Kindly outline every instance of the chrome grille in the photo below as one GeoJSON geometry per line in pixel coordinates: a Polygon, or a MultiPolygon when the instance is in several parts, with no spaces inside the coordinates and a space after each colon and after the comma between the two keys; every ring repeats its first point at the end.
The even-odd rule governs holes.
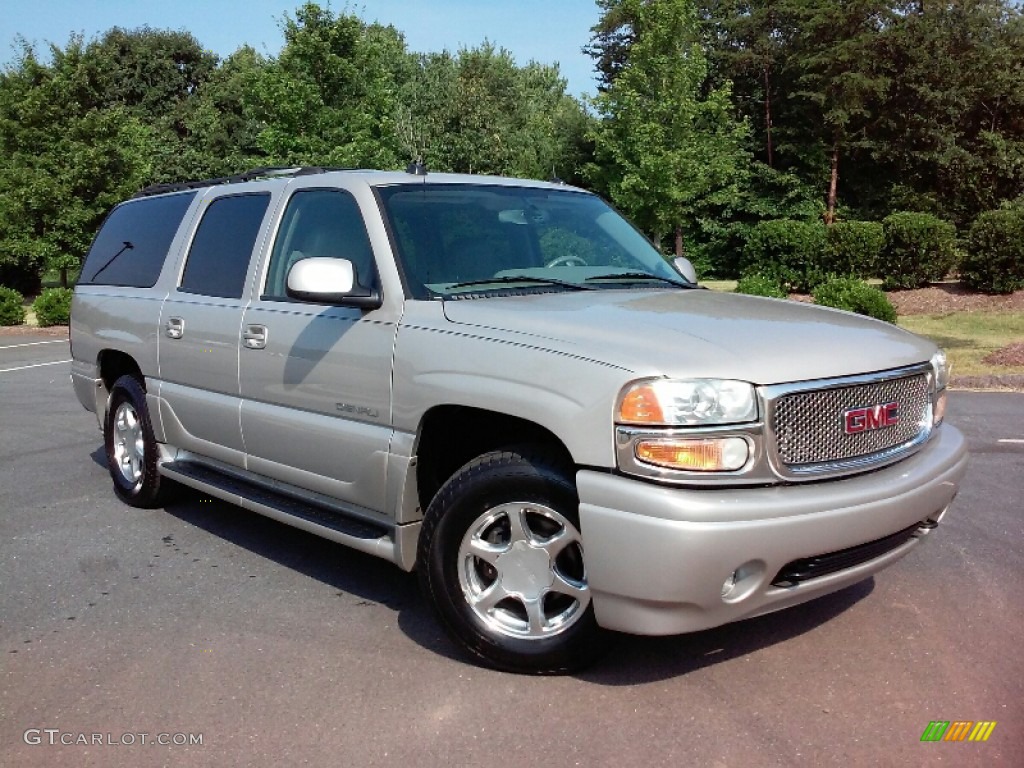
{"type": "Polygon", "coordinates": [[[930,429],[930,394],[928,378],[924,373],[901,378],[783,395],[776,401],[772,423],[777,445],[777,454],[782,464],[792,469],[833,464],[883,453],[887,459],[891,450],[924,439],[930,429]],[[893,402],[899,403],[899,422],[893,426],[867,430],[854,434],[846,434],[844,418],[848,410],[893,402]]]}

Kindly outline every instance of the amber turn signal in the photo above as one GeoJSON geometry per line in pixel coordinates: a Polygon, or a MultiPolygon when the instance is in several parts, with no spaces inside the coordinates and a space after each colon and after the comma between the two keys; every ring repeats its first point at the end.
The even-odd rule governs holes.
{"type": "Polygon", "coordinates": [[[718,471],[734,471],[740,469],[747,463],[750,453],[749,445],[745,439],[738,437],[689,439],[683,438],[665,438],[640,440],[635,446],[635,453],[638,460],[645,463],[676,470],[705,472],[718,471]]]}
{"type": "Polygon", "coordinates": [[[619,412],[619,419],[627,423],[652,424],[664,423],[665,419],[657,395],[652,386],[638,386],[628,391],[622,400],[619,412]]]}

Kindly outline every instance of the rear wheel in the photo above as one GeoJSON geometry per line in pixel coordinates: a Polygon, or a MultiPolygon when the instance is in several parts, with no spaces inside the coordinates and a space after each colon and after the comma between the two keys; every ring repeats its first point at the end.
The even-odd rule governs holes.
{"type": "Polygon", "coordinates": [[[110,393],[104,427],[105,444],[108,466],[117,496],[127,504],[138,507],[154,507],[160,504],[163,488],[162,479],[157,469],[158,450],[146,402],[145,392],[137,379],[130,375],[124,375],[116,381],[110,393]]]}
{"type": "Polygon", "coordinates": [[[484,663],[507,670],[540,674],[562,673],[585,666],[601,652],[603,636],[595,621],[587,578],[578,515],[578,500],[569,468],[541,449],[518,448],[485,454],[467,464],[445,483],[428,508],[420,541],[419,572],[422,585],[447,630],[459,644],[484,663]]]}

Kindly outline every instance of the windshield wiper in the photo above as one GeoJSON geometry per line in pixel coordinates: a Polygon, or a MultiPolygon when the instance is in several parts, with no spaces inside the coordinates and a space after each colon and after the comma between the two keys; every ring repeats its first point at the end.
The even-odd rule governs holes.
{"type": "Polygon", "coordinates": [[[571,290],[596,290],[593,287],[562,280],[529,276],[503,276],[459,282],[447,287],[450,289],[492,284],[529,283],[533,284],[557,286],[571,290]]]}
{"type": "Polygon", "coordinates": [[[622,272],[620,273],[612,273],[587,277],[584,282],[607,280],[605,281],[633,282],[643,280],[653,280],[665,283],[681,288],[692,288],[697,287],[689,283],[682,282],[648,273],[640,272],[622,272]]]}

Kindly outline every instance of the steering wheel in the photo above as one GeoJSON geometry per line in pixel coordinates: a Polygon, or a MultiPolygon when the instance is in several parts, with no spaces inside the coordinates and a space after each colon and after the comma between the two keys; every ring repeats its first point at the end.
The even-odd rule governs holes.
{"type": "Polygon", "coordinates": [[[546,268],[551,268],[559,266],[581,266],[585,267],[590,265],[581,257],[573,254],[562,255],[545,264],[546,268]]]}

